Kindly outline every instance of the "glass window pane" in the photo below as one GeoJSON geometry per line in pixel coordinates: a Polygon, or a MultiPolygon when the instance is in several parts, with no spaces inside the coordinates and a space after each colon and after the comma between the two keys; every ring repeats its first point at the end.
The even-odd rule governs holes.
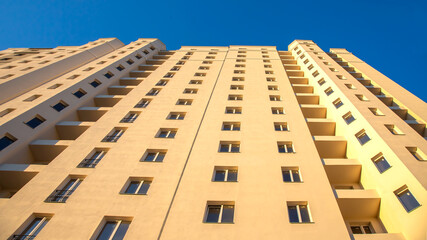
{"type": "Polygon", "coordinates": [[[299,208],[300,208],[301,222],[310,222],[310,219],[308,209],[306,205],[300,205],[299,208]]]}
{"type": "Polygon", "coordinates": [[[158,137],[163,138],[165,138],[167,136],[168,132],[167,131],[164,131],[160,132],[160,133],[158,137]]]}
{"type": "Polygon", "coordinates": [[[400,200],[404,206],[405,208],[408,212],[416,208],[421,205],[418,202],[409,190],[405,190],[404,192],[398,195],[398,196],[400,200]]]}
{"type": "Polygon", "coordinates": [[[290,171],[288,170],[285,170],[283,171],[282,172],[283,181],[285,182],[290,182],[292,181],[290,175],[290,171]]]}
{"type": "Polygon", "coordinates": [[[292,173],[293,181],[296,182],[301,182],[299,172],[298,170],[293,170],[292,173]]]}
{"type": "Polygon", "coordinates": [[[218,170],[215,172],[215,176],[214,181],[225,181],[225,171],[223,170],[218,170]]]}
{"type": "Polygon", "coordinates": [[[233,128],[234,131],[240,131],[240,125],[234,125],[233,128]]]}
{"type": "Polygon", "coordinates": [[[365,234],[372,234],[373,233],[370,227],[368,226],[363,226],[363,228],[365,232],[365,234]]]}
{"type": "Polygon", "coordinates": [[[231,152],[239,152],[240,146],[237,144],[232,144],[231,152]]]}
{"type": "Polygon", "coordinates": [[[156,159],[156,162],[162,162],[165,156],[165,153],[159,153],[156,159]]]}
{"type": "Polygon", "coordinates": [[[224,123],[223,130],[231,130],[231,125],[227,125],[229,124],[225,125],[224,123]]]}
{"type": "Polygon", "coordinates": [[[171,131],[169,135],[168,134],[168,138],[174,138],[176,134],[176,132],[175,131],[171,131]]]}
{"type": "Polygon", "coordinates": [[[37,229],[35,229],[37,230],[33,232],[32,236],[37,236],[40,231],[44,228],[47,223],[48,223],[49,219],[45,219],[45,221],[39,225],[37,229]]]}
{"type": "Polygon", "coordinates": [[[101,232],[97,238],[97,240],[109,240],[110,237],[116,226],[117,222],[109,221],[104,226],[101,232]]]}
{"type": "Polygon", "coordinates": [[[126,193],[130,194],[134,194],[136,191],[138,187],[140,182],[138,181],[132,181],[129,185],[125,192],[126,193]]]}
{"type": "Polygon", "coordinates": [[[212,206],[208,206],[208,211],[207,215],[206,222],[211,223],[217,223],[219,218],[220,210],[221,207],[218,205],[210,205],[212,206]]]}
{"type": "Polygon", "coordinates": [[[138,194],[147,194],[148,190],[150,187],[151,182],[147,181],[144,181],[144,182],[138,192],[138,194]]]}
{"type": "Polygon", "coordinates": [[[224,223],[233,223],[234,217],[234,206],[230,205],[224,205],[223,208],[223,210],[221,222],[224,223]]]}
{"type": "Polygon", "coordinates": [[[150,162],[154,161],[156,154],[157,153],[148,153],[144,161],[150,161],[150,162]]]}
{"type": "Polygon", "coordinates": [[[376,164],[376,165],[378,169],[381,173],[388,169],[389,167],[390,169],[390,165],[389,164],[384,157],[382,157],[374,163],[376,164]]]}
{"type": "Polygon", "coordinates": [[[111,239],[114,240],[122,240],[124,237],[129,227],[130,223],[131,222],[126,221],[122,221],[115,234],[113,238],[111,239]]]}
{"type": "Polygon", "coordinates": [[[362,234],[363,233],[361,227],[359,226],[351,226],[352,233],[355,234],[362,234]]]}
{"type": "Polygon", "coordinates": [[[229,150],[229,145],[227,144],[222,144],[220,147],[220,152],[228,152],[229,150]]]}
{"type": "Polygon", "coordinates": [[[289,219],[291,223],[297,223],[299,222],[297,210],[296,206],[288,206],[288,209],[289,219]]]}
{"type": "Polygon", "coordinates": [[[237,181],[238,171],[236,170],[229,170],[228,173],[227,181],[229,181],[233,182],[237,181]]]}
{"type": "Polygon", "coordinates": [[[278,145],[279,154],[280,153],[285,153],[286,152],[285,147],[284,145],[278,145]]]}
{"type": "Polygon", "coordinates": [[[42,218],[35,218],[31,223],[22,233],[22,235],[28,235],[39,225],[42,220],[42,218]]]}

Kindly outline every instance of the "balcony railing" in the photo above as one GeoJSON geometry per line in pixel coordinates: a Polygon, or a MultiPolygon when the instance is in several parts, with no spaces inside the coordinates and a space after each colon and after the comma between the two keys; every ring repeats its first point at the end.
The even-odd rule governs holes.
{"type": "Polygon", "coordinates": [[[65,203],[66,201],[73,192],[75,190],[55,190],[46,200],[46,202],[52,202],[65,203]]]}

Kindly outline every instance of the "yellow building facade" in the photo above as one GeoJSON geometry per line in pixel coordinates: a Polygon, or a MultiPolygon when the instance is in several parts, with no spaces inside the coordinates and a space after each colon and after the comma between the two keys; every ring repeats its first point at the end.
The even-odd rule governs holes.
{"type": "Polygon", "coordinates": [[[293,239],[417,240],[427,238],[427,165],[427,104],[345,49],[337,48],[325,52],[311,40],[294,40],[285,52],[273,46],[230,46],[226,47],[184,46],[172,52],[158,39],[141,38],[127,45],[114,38],[104,38],[84,45],[49,49],[7,49],[0,53],[0,239],[293,239]]]}

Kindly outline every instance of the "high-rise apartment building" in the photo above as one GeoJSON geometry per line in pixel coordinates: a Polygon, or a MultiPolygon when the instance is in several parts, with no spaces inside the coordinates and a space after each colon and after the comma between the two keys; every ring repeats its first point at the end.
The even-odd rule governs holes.
{"type": "Polygon", "coordinates": [[[141,39],[126,45],[115,39],[100,39],[78,47],[59,47],[52,49],[7,49],[0,53],[0,239],[294,239],[417,240],[426,238],[427,222],[427,145],[426,138],[427,104],[346,50],[339,48],[325,52],[312,41],[294,40],[287,51],[278,51],[275,46],[184,47],[175,51],[168,51],[163,43],[156,39],[141,39]]]}

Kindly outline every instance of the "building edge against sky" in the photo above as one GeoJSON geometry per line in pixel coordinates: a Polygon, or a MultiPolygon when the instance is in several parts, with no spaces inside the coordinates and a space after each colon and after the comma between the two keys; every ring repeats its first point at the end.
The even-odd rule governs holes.
{"type": "Polygon", "coordinates": [[[335,47],[326,53],[310,40],[294,40],[286,51],[281,51],[272,46],[233,46],[225,47],[187,46],[171,51],[158,39],[142,38],[127,45],[114,38],[104,38],[81,46],[71,46],[48,49],[7,49],[0,53],[0,238],[7,239],[174,239],[312,239],[314,235],[318,239],[425,239],[427,228],[427,175],[426,138],[427,104],[345,49],[335,47]]]}

